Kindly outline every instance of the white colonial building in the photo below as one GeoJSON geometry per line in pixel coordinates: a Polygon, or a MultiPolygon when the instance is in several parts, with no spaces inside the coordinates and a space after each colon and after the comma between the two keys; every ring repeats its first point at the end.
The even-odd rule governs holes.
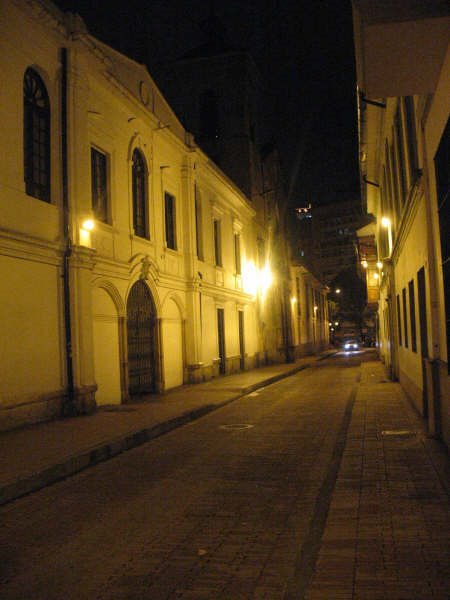
{"type": "Polygon", "coordinates": [[[156,392],[259,366],[270,357],[283,356],[291,325],[284,320],[282,303],[272,302],[269,290],[278,280],[268,252],[263,263],[257,249],[262,221],[257,219],[257,208],[196,144],[167,103],[145,68],[92,37],[79,17],[60,11],[48,0],[7,0],[0,4],[0,62],[4,82],[0,92],[0,122],[2,157],[0,164],[0,430],[65,414],[92,412],[97,405],[123,403],[134,395],[156,392]],[[271,328],[270,340],[265,333],[261,316],[270,313],[271,322],[286,324],[271,328]]]}

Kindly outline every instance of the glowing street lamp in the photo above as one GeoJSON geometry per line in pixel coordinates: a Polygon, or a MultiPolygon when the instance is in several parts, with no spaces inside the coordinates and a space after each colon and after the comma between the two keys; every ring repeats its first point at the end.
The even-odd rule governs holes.
{"type": "Polygon", "coordinates": [[[91,231],[94,229],[95,225],[93,220],[91,219],[86,219],[82,224],[82,228],[87,231],[91,231]]]}
{"type": "Polygon", "coordinates": [[[86,218],[81,224],[79,229],[79,233],[80,245],[88,247],[92,246],[91,245],[91,233],[95,227],[94,219],[86,218]]]}
{"type": "Polygon", "coordinates": [[[391,256],[392,250],[392,230],[391,221],[388,217],[384,216],[383,216],[381,220],[381,225],[388,230],[388,240],[389,252],[389,256],[391,256]]]}

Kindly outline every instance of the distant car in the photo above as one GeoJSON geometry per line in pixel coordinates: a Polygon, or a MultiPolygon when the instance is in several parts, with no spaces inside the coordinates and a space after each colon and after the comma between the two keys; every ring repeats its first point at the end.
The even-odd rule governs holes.
{"type": "Polygon", "coordinates": [[[342,346],[345,351],[352,351],[359,350],[360,346],[360,345],[357,339],[353,338],[347,338],[349,339],[345,339],[342,346]]]}

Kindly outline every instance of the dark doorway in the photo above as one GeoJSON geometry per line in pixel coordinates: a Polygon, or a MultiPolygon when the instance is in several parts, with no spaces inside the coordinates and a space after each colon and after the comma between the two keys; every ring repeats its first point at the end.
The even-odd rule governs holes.
{"type": "Polygon", "coordinates": [[[245,349],[244,326],[244,313],[241,309],[239,312],[238,310],[239,328],[239,337],[240,359],[240,369],[243,370],[245,369],[245,349]]]}
{"type": "Polygon", "coordinates": [[[155,392],[156,382],[156,337],[155,332],[156,314],[152,297],[146,284],[139,280],[133,286],[130,292],[127,303],[127,326],[128,348],[128,369],[129,391],[131,395],[155,392]]]}
{"type": "Polygon", "coordinates": [[[218,307],[217,312],[218,341],[219,365],[219,373],[224,375],[226,371],[225,344],[224,319],[224,309],[218,307]]]}
{"type": "Polygon", "coordinates": [[[423,266],[418,272],[417,276],[419,319],[419,327],[422,370],[423,392],[423,416],[428,417],[428,396],[426,372],[426,360],[428,357],[428,338],[427,323],[426,300],[425,271],[423,266]]]}

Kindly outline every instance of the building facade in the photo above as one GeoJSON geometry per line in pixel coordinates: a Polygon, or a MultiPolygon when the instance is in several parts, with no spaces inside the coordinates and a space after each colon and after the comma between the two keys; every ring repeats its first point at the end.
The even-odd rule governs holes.
{"type": "Polygon", "coordinates": [[[312,228],[315,247],[314,263],[322,281],[329,284],[343,271],[356,264],[357,259],[356,246],[356,230],[362,225],[362,213],[358,204],[353,201],[343,201],[333,205],[318,205],[312,207],[312,228]]]}
{"type": "Polygon", "coordinates": [[[245,196],[217,166],[194,144],[144,68],[90,36],[80,18],[62,13],[48,2],[2,2],[1,41],[2,71],[10,84],[1,93],[1,131],[5,158],[0,167],[1,194],[0,205],[1,332],[1,427],[5,429],[66,413],[86,412],[98,405],[125,402],[131,395],[164,391],[182,384],[257,366],[261,360],[256,305],[261,289],[254,210],[245,196]]]}
{"type": "Polygon", "coordinates": [[[330,338],[329,307],[327,299],[328,287],[323,284],[306,268],[300,264],[292,264],[291,269],[291,294],[290,299],[291,307],[292,341],[293,352],[296,358],[321,351],[328,346],[330,338]]]}
{"type": "Polygon", "coordinates": [[[376,217],[375,233],[380,267],[378,316],[380,354],[391,376],[398,379],[416,408],[427,421],[430,433],[450,444],[449,329],[449,174],[450,52],[449,47],[450,11],[447,4],[435,0],[426,3],[404,2],[388,5],[366,0],[354,0],[353,6],[359,106],[361,191],[368,211],[376,217]]]}
{"type": "MultiPolygon", "coordinates": [[[[261,239],[284,239],[275,209],[261,221],[258,205],[200,148],[178,119],[145,68],[91,36],[79,16],[61,12],[48,0],[8,0],[0,6],[0,60],[7,85],[0,90],[0,125],[4,160],[0,163],[0,370],[0,430],[59,416],[88,413],[97,406],[126,402],[135,395],[154,393],[259,366],[265,362],[290,358],[285,351],[290,343],[289,304],[289,271],[280,256],[273,261],[261,239]],[[275,271],[282,264],[281,277],[275,271]]],[[[284,246],[269,245],[285,253],[284,246]]]]}

